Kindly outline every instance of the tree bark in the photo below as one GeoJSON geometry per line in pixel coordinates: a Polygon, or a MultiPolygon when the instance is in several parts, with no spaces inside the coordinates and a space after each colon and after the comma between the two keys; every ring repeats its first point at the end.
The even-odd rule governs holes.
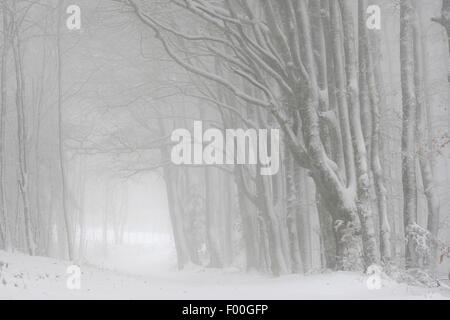
{"type": "Polygon", "coordinates": [[[414,11],[410,0],[401,0],[400,5],[400,51],[401,73],[402,101],[403,114],[402,119],[402,162],[403,204],[404,225],[406,241],[405,256],[406,267],[413,268],[418,266],[418,258],[416,250],[415,237],[415,232],[417,224],[417,192],[416,177],[415,128],[417,104],[414,82],[414,62],[413,39],[413,27],[414,11]]]}
{"type": "Polygon", "coordinates": [[[344,31],[344,47],[346,64],[347,86],[347,92],[349,104],[350,124],[354,146],[357,181],[357,205],[361,226],[365,261],[366,267],[379,262],[379,251],[376,243],[374,223],[370,199],[370,181],[366,147],[361,126],[361,113],[359,99],[357,56],[356,52],[353,19],[348,1],[340,0],[340,4],[344,31]]]}
{"type": "Polygon", "coordinates": [[[390,229],[388,217],[386,190],[383,172],[380,157],[380,99],[379,89],[376,82],[376,71],[381,76],[381,70],[375,71],[375,68],[380,68],[380,65],[376,65],[373,60],[371,51],[375,49],[369,39],[369,33],[366,27],[366,16],[367,0],[359,0],[359,26],[360,64],[363,63],[360,73],[365,74],[365,79],[362,81],[367,81],[367,92],[369,100],[370,108],[367,112],[371,112],[371,123],[372,123],[370,136],[371,142],[371,155],[370,159],[376,193],[379,223],[380,254],[382,263],[389,263],[391,256],[390,229]]]}
{"type": "Polygon", "coordinates": [[[57,49],[57,64],[58,98],[58,142],[59,162],[59,166],[61,178],[62,204],[64,224],[66,233],[67,251],[69,260],[73,260],[73,243],[72,232],[67,201],[67,186],[65,165],[64,146],[63,117],[63,110],[62,75],[62,63],[61,40],[61,18],[63,14],[63,1],[60,1],[58,8],[57,31],[57,37],[56,41],[57,49]]]}
{"type": "Polygon", "coordinates": [[[3,23],[3,41],[0,82],[1,88],[0,131],[0,203],[1,207],[0,208],[1,212],[0,217],[0,238],[2,242],[3,248],[9,250],[11,246],[11,239],[9,227],[8,210],[6,199],[5,162],[6,158],[5,155],[6,139],[5,141],[6,128],[7,94],[6,73],[8,53],[10,44],[7,9],[5,0],[2,5],[3,23]]]}
{"type": "Polygon", "coordinates": [[[19,173],[18,182],[20,194],[22,199],[24,219],[25,229],[25,235],[27,250],[30,255],[35,255],[36,250],[32,228],[29,195],[29,180],[27,158],[28,154],[26,142],[27,138],[24,99],[25,90],[24,89],[24,79],[20,41],[17,34],[13,37],[13,50],[15,62],[16,84],[16,97],[17,119],[17,126],[19,157],[19,173]]]}
{"type": "Polygon", "coordinates": [[[430,234],[430,242],[429,240],[430,251],[427,260],[428,266],[431,270],[435,270],[438,259],[438,240],[439,218],[439,212],[440,208],[439,199],[435,188],[436,184],[433,175],[432,165],[430,159],[431,153],[428,149],[428,143],[427,112],[424,79],[423,50],[420,23],[416,17],[414,23],[413,39],[414,43],[414,74],[415,92],[417,101],[416,120],[416,134],[418,155],[423,187],[427,202],[428,213],[427,218],[427,228],[430,234]]]}

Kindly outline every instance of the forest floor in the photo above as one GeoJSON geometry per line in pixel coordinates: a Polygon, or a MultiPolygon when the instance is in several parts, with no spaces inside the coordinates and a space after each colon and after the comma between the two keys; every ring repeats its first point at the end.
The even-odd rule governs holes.
{"type": "Polygon", "coordinates": [[[369,290],[366,284],[368,275],[349,272],[314,273],[307,275],[289,275],[276,278],[255,273],[244,273],[240,270],[231,268],[223,270],[198,267],[190,267],[182,271],[176,270],[172,252],[161,248],[135,247],[122,247],[111,248],[106,258],[98,254],[92,256],[89,261],[81,264],[81,290],[69,290],[66,283],[70,275],[66,273],[69,262],[50,258],[32,257],[19,253],[8,253],[0,250],[0,299],[450,299],[450,290],[446,288],[426,288],[397,283],[391,280],[383,279],[381,289],[369,290]]]}

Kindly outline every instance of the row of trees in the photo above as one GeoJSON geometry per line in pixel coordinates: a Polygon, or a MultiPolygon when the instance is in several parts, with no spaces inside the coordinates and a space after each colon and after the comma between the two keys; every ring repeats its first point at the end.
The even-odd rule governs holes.
{"type": "MultiPolygon", "coordinates": [[[[448,194],[438,194],[436,162],[449,136],[436,137],[430,131],[433,108],[425,82],[428,62],[425,57],[430,39],[423,35],[423,23],[432,24],[428,9],[415,1],[402,0],[399,7],[379,0],[383,15],[395,20],[400,34],[393,36],[367,27],[369,1],[272,1],[268,0],[248,1],[171,1],[161,4],[131,0],[123,2],[133,9],[139,20],[152,31],[172,60],[188,72],[190,87],[181,87],[180,93],[191,99],[171,112],[184,120],[165,120],[160,123],[162,138],[178,127],[192,127],[192,119],[201,119],[217,128],[280,128],[282,132],[282,170],[273,177],[259,176],[259,169],[244,165],[216,168],[187,168],[170,166],[169,147],[165,143],[161,149],[173,230],[180,268],[190,262],[198,263],[195,237],[203,233],[211,266],[224,266],[231,262],[234,224],[243,240],[247,266],[279,274],[306,271],[314,267],[345,269],[361,269],[372,264],[401,265],[434,269],[440,249],[439,226],[445,219],[440,204],[448,194]],[[399,123],[398,119],[389,118],[398,101],[386,86],[390,83],[400,91],[402,104],[401,117],[401,141],[391,146],[389,140],[394,139],[395,131],[382,121],[399,123]],[[197,230],[192,212],[193,190],[201,197],[204,232],[197,230]],[[394,66],[397,60],[401,74],[397,84],[393,82],[386,65],[394,66]],[[399,200],[389,196],[390,191],[401,194],[402,205],[398,208],[399,200]],[[386,53],[385,44],[396,46],[399,51],[386,53]]],[[[448,54],[434,62],[445,68],[448,64],[448,54]]],[[[438,93],[447,104],[448,90],[438,93]]],[[[448,89],[446,80],[440,79],[441,88],[448,89]]],[[[441,4],[435,1],[433,11],[441,4]]]]}
{"type": "MultiPolygon", "coordinates": [[[[0,82],[1,90],[0,135],[0,248],[10,250],[18,249],[31,255],[47,255],[74,258],[74,251],[76,234],[82,234],[83,221],[79,205],[82,201],[79,190],[83,190],[85,176],[83,160],[78,157],[66,159],[69,154],[64,144],[68,137],[67,128],[71,127],[63,123],[63,104],[68,102],[83,84],[67,82],[63,85],[63,58],[62,39],[65,35],[66,46],[72,43],[63,28],[66,15],[63,1],[18,1],[2,0],[0,4],[2,15],[1,67],[0,82]],[[68,192],[68,180],[75,192],[68,192]]],[[[81,248],[83,242],[81,238],[77,243],[81,248]]]]}
{"type": "MultiPolygon", "coordinates": [[[[57,255],[71,259],[83,256],[89,219],[85,214],[86,182],[94,176],[128,179],[154,170],[163,176],[179,269],[191,263],[220,267],[240,265],[277,275],[322,269],[363,270],[373,264],[435,271],[439,255],[447,240],[450,199],[448,82],[447,73],[449,55],[446,31],[449,1],[434,0],[426,3],[410,0],[391,1],[345,0],[248,0],[175,0],[163,2],[133,0],[82,2],[82,17],[96,17],[82,22],[82,32],[69,34],[64,28],[64,1],[2,1],[3,27],[1,86],[0,201],[0,247],[20,249],[31,254],[57,255]],[[260,175],[260,165],[175,166],[171,161],[171,133],[178,128],[191,128],[195,120],[202,120],[204,129],[281,129],[281,167],[275,176],[260,175]],[[369,4],[381,7],[381,29],[371,29],[367,26],[369,4]]],[[[105,245],[112,223],[120,240],[123,230],[123,217],[111,198],[115,189],[103,179],[105,209],[100,227],[105,245]]]]}

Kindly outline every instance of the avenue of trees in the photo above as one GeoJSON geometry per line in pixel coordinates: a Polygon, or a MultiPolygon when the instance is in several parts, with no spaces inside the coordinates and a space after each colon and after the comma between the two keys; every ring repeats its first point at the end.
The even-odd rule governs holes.
{"type": "MultiPolygon", "coordinates": [[[[365,271],[368,266],[378,264],[388,272],[401,269],[435,274],[450,239],[450,175],[449,42],[449,0],[389,0],[176,0],[158,1],[128,0],[81,2],[82,32],[69,32],[65,27],[67,2],[61,1],[2,1],[2,45],[0,135],[0,248],[21,250],[32,255],[56,255],[73,260],[81,257],[86,240],[85,184],[92,170],[107,166],[122,181],[157,171],[163,180],[179,269],[191,263],[220,268],[235,265],[276,275],[311,272],[324,269],[365,271]],[[195,120],[202,120],[204,129],[280,129],[280,171],[272,176],[260,175],[260,165],[177,166],[171,162],[171,132],[178,128],[191,129],[195,120]]],[[[123,218],[119,215],[127,196],[105,205],[104,235],[111,227],[120,241],[123,218]]],[[[122,192],[123,188],[105,186],[107,182],[99,182],[108,196],[122,192]]]]}

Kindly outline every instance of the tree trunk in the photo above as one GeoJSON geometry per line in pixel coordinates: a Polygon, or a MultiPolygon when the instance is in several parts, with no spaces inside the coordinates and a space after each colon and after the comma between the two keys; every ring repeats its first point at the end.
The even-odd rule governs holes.
{"type": "Polygon", "coordinates": [[[288,226],[290,250],[292,259],[292,271],[295,273],[301,273],[304,271],[302,259],[300,251],[300,238],[298,226],[298,215],[297,213],[300,209],[300,193],[297,189],[295,182],[296,176],[294,168],[294,162],[289,150],[285,147],[285,162],[284,169],[285,167],[286,195],[287,225],[288,226]]]}
{"type": "Polygon", "coordinates": [[[1,88],[0,125],[0,207],[0,239],[4,249],[10,250],[11,245],[11,241],[9,227],[8,214],[6,198],[6,189],[5,178],[6,180],[5,164],[6,156],[5,158],[6,130],[6,121],[7,95],[6,72],[8,54],[10,41],[9,37],[8,18],[6,5],[4,1],[2,10],[3,12],[3,41],[0,82],[1,88]]]}
{"type": "Polygon", "coordinates": [[[62,63],[61,40],[61,18],[63,14],[62,6],[64,1],[60,1],[58,9],[57,30],[57,66],[58,88],[58,142],[59,162],[59,166],[61,178],[62,206],[64,223],[66,234],[68,256],[69,260],[73,260],[73,241],[67,201],[67,188],[65,167],[64,146],[63,119],[63,109],[62,76],[62,63]]]}
{"type": "Polygon", "coordinates": [[[418,266],[418,260],[415,242],[415,236],[417,213],[416,159],[415,148],[415,127],[417,104],[414,82],[414,62],[413,39],[413,26],[414,12],[410,0],[401,0],[400,5],[400,49],[402,100],[403,111],[402,124],[402,169],[403,199],[404,203],[403,207],[404,223],[406,242],[405,260],[407,268],[413,268],[418,266]]]}
{"type": "MultiPolygon", "coordinates": [[[[366,75],[364,81],[367,81],[367,91],[369,99],[370,108],[371,116],[372,129],[370,134],[371,144],[371,167],[373,174],[378,209],[380,237],[380,253],[382,262],[388,263],[391,257],[390,228],[387,213],[387,203],[386,190],[383,173],[383,169],[381,165],[380,154],[380,96],[378,87],[376,81],[375,68],[380,68],[380,65],[375,65],[372,57],[371,44],[366,26],[366,16],[367,0],[359,0],[359,17],[360,61],[363,65],[359,72],[366,75]]],[[[381,74],[381,70],[377,70],[378,74],[381,74]]]]}
{"type": "Polygon", "coordinates": [[[19,189],[22,200],[24,217],[25,231],[25,235],[27,250],[30,255],[35,255],[36,250],[32,228],[29,195],[28,171],[27,158],[26,124],[24,100],[24,96],[25,92],[24,87],[24,78],[22,66],[22,59],[20,41],[15,34],[13,41],[13,50],[15,62],[16,84],[16,96],[17,118],[18,141],[19,155],[19,173],[18,181],[19,189]]]}
{"type": "Polygon", "coordinates": [[[219,225],[218,221],[221,212],[219,207],[220,203],[220,198],[213,186],[217,183],[218,173],[216,168],[207,167],[205,169],[205,198],[206,204],[205,208],[206,220],[206,228],[208,249],[210,256],[209,266],[217,268],[223,266],[223,260],[220,242],[219,225]]]}
{"type": "Polygon", "coordinates": [[[418,148],[417,146],[421,174],[424,191],[427,201],[428,214],[427,221],[427,228],[430,233],[430,252],[427,258],[428,266],[431,270],[435,270],[438,259],[438,242],[439,212],[440,208],[439,199],[435,188],[436,184],[433,175],[432,165],[429,158],[431,153],[428,149],[428,144],[427,111],[424,81],[423,50],[420,23],[418,19],[414,19],[414,72],[415,92],[417,101],[416,120],[416,133],[418,148]]]}
{"type": "MultiPolygon", "coordinates": [[[[163,174],[166,187],[167,198],[172,231],[177,257],[177,263],[179,271],[182,269],[191,262],[190,254],[184,229],[182,211],[180,207],[180,204],[177,198],[177,194],[178,168],[166,164],[163,168],[163,174]]],[[[161,148],[161,155],[162,159],[170,159],[170,152],[167,145],[161,148]]],[[[167,134],[163,121],[159,121],[159,132],[162,137],[167,134]]]]}
{"type": "Polygon", "coordinates": [[[344,31],[344,42],[347,82],[347,90],[350,119],[350,126],[353,138],[357,180],[357,207],[361,225],[362,236],[364,252],[364,256],[366,267],[379,262],[379,252],[375,236],[375,230],[370,199],[370,182],[366,148],[363,134],[361,126],[361,122],[359,98],[357,57],[356,53],[353,18],[351,12],[350,4],[346,1],[340,0],[340,4],[344,31]]]}
{"type": "Polygon", "coordinates": [[[241,215],[242,223],[242,233],[244,238],[244,242],[246,255],[246,266],[247,270],[255,269],[256,270],[260,270],[264,269],[264,265],[260,248],[261,239],[260,236],[260,223],[255,205],[251,201],[246,195],[246,188],[245,184],[249,186],[245,176],[244,167],[241,165],[235,167],[235,179],[238,191],[239,211],[241,215]]]}

